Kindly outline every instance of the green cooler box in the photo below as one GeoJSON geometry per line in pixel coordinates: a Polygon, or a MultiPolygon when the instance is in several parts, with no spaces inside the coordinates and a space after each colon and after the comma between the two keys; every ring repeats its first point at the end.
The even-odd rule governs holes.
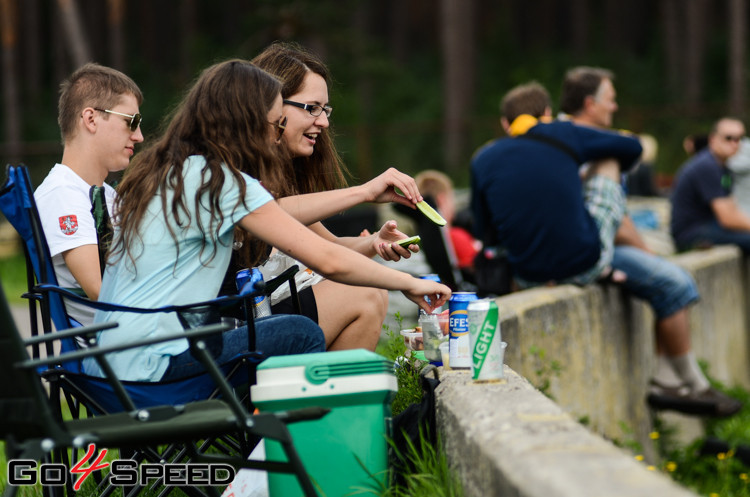
{"type": "MultiPolygon", "coordinates": [[[[259,364],[257,372],[257,383],[251,387],[252,403],[262,411],[271,412],[313,406],[327,407],[332,410],[320,420],[297,422],[288,425],[298,452],[319,493],[328,497],[339,497],[353,493],[356,487],[373,488],[376,483],[371,474],[383,483],[387,483],[388,471],[388,443],[386,437],[391,435],[391,403],[397,389],[397,381],[394,373],[393,362],[375,353],[362,349],[272,357],[259,364]]],[[[294,475],[268,473],[269,491],[272,497],[295,497],[303,494],[294,475]]],[[[280,444],[266,440],[266,450],[269,460],[286,460],[280,444]]]]}

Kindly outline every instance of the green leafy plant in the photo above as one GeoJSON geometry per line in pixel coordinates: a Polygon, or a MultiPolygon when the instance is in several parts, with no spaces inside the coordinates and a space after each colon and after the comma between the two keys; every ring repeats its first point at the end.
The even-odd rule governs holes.
{"type": "Polygon", "coordinates": [[[639,454],[643,452],[643,447],[641,443],[637,441],[633,428],[623,421],[619,422],[620,429],[624,436],[624,440],[616,439],[611,440],[616,446],[630,450],[633,454],[639,454]]]}
{"type": "Polygon", "coordinates": [[[390,439],[389,443],[397,458],[414,470],[406,477],[404,485],[387,485],[376,475],[370,475],[373,480],[370,488],[358,488],[352,495],[369,494],[381,497],[463,497],[464,492],[459,478],[449,466],[445,453],[439,449],[444,445],[438,432],[436,447],[429,443],[425,438],[424,433],[420,430],[419,447],[407,438],[407,444],[406,453],[402,453],[390,439]]]}
{"type": "MultiPolygon", "coordinates": [[[[395,361],[404,356],[407,348],[405,343],[398,332],[399,331],[392,330],[388,324],[384,323],[382,326],[386,339],[381,341],[378,345],[377,352],[389,359],[395,361]]],[[[403,328],[403,317],[398,311],[394,315],[399,330],[403,328]]]]}
{"type": "MultiPolygon", "coordinates": [[[[382,355],[395,362],[395,370],[398,386],[398,390],[392,403],[392,411],[394,416],[398,414],[411,404],[422,402],[422,391],[420,374],[426,363],[417,359],[413,351],[408,350],[403,339],[398,332],[391,330],[388,325],[384,323],[383,327],[386,337],[385,341],[379,345],[378,352],[382,355]]],[[[394,316],[400,330],[403,325],[403,317],[397,312],[394,316]]]]}
{"type": "Polygon", "coordinates": [[[559,377],[563,369],[562,364],[558,361],[547,357],[546,350],[534,345],[529,348],[529,353],[536,358],[536,366],[534,370],[536,378],[532,383],[537,389],[550,399],[554,399],[550,392],[551,381],[552,377],[559,377]]]}
{"type": "Polygon", "coordinates": [[[705,497],[737,497],[750,495],[750,467],[747,460],[742,461],[737,456],[737,449],[741,446],[745,447],[750,446],[750,392],[740,387],[727,388],[708,374],[708,364],[702,361],[701,366],[714,387],[741,401],[744,405],[740,412],[729,418],[707,418],[704,423],[705,435],[686,446],[680,446],[676,441],[674,429],[657,416],[654,423],[655,431],[650,434],[660,457],[659,464],[648,468],[665,472],[676,481],[705,497]],[[721,440],[727,444],[728,451],[716,453],[704,453],[703,448],[708,438],[721,440]]]}

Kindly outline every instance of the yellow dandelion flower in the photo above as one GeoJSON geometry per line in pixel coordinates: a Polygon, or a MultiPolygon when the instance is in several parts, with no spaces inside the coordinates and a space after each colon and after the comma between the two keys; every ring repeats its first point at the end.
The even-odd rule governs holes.
{"type": "Polygon", "coordinates": [[[715,493],[711,493],[710,492],[709,497],[720,497],[719,494],[714,492],[715,493]]]}
{"type": "Polygon", "coordinates": [[[748,476],[747,473],[741,473],[739,476],[740,479],[744,481],[746,481],[748,480],[748,476]]]}
{"type": "Polygon", "coordinates": [[[722,452],[721,452],[717,454],[717,459],[721,461],[725,459],[726,459],[727,455],[726,453],[722,452]]]}
{"type": "Polygon", "coordinates": [[[666,470],[669,472],[674,472],[677,468],[677,464],[674,462],[671,461],[666,464],[666,470]]]}
{"type": "Polygon", "coordinates": [[[656,470],[655,466],[651,465],[649,465],[648,467],[647,465],[647,470],[651,471],[655,471],[656,470]]]}
{"type": "Polygon", "coordinates": [[[644,456],[639,454],[634,457],[637,461],[642,461],[644,460],[644,456]]]}
{"type": "Polygon", "coordinates": [[[649,436],[652,440],[656,440],[659,439],[659,435],[660,436],[658,432],[654,431],[649,434],[649,436]]]}

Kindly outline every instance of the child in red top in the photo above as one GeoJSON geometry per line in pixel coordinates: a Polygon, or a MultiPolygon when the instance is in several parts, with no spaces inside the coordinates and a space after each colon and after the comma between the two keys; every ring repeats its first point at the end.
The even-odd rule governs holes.
{"type": "Polygon", "coordinates": [[[473,262],[476,255],[481,248],[481,242],[477,240],[464,228],[452,225],[456,216],[455,196],[453,184],[450,178],[442,172],[435,170],[425,170],[416,175],[414,179],[420,192],[425,197],[430,197],[435,201],[437,209],[446,220],[452,247],[459,269],[473,272],[473,262]]]}

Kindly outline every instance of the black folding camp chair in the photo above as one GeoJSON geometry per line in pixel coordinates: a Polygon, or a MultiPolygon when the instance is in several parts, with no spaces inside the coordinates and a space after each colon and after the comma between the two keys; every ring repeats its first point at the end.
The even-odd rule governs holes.
{"type": "MultiPolygon", "coordinates": [[[[190,479],[188,465],[199,463],[225,464],[233,468],[251,468],[295,474],[308,497],[317,495],[297,453],[285,424],[296,420],[319,419],[328,409],[311,408],[275,414],[269,413],[250,415],[236,397],[218,365],[214,362],[206,346],[206,338],[227,329],[225,325],[218,324],[179,332],[157,339],[106,348],[97,346],[40,359],[30,359],[26,346],[77,336],[86,336],[115,327],[117,323],[103,324],[60,331],[56,333],[23,339],[17,330],[0,284],[0,374],[4,380],[0,384],[0,434],[5,442],[7,461],[22,461],[21,468],[28,468],[30,461],[41,461],[54,449],[74,447],[79,448],[131,448],[156,447],[161,444],[178,443],[188,448],[191,461],[186,465],[180,478],[190,479]],[[80,360],[85,357],[95,357],[115,391],[127,396],[126,390],[113,374],[105,358],[107,353],[187,336],[193,354],[204,366],[222,393],[221,399],[198,401],[175,406],[167,405],[136,409],[88,418],[62,421],[52,411],[36,368],[56,363],[80,360]],[[277,440],[283,445],[287,461],[250,461],[242,454],[229,455],[207,453],[200,448],[200,440],[242,433],[277,440]]],[[[30,472],[15,471],[17,462],[11,464],[6,495],[12,496],[19,484],[29,483],[30,472]]],[[[68,472],[63,478],[72,478],[75,474],[68,472]]],[[[208,486],[217,495],[218,489],[208,486]]],[[[165,464],[157,460],[151,464],[165,464]]]]}

